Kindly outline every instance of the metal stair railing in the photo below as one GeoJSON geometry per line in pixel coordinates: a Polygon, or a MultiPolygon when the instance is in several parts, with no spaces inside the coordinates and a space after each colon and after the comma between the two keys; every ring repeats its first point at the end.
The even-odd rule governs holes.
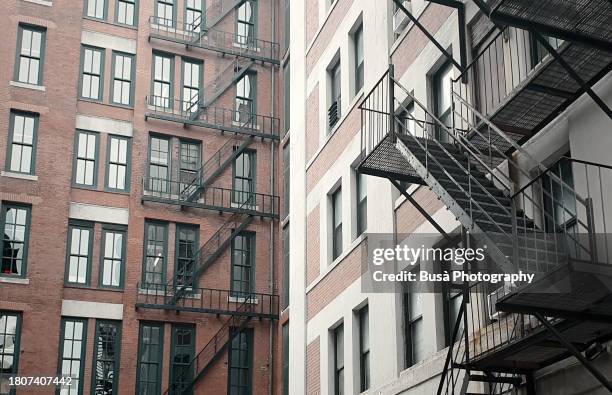
{"type": "Polygon", "coordinates": [[[251,294],[245,294],[244,299],[237,311],[245,314],[229,317],[211,339],[198,353],[191,361],[189,365],[183,370],[180,376],[176,379],[175,383],[171,383],[163,394],[167,395],[171,393],[179,395],[191,390],[211,365],[226,348],[236,335],[246,328],[250,318],[249,313],[253,308],[255,301],[251,294]],[[186,386],[177,383],[184,383],[187,382],[186,386]]]}

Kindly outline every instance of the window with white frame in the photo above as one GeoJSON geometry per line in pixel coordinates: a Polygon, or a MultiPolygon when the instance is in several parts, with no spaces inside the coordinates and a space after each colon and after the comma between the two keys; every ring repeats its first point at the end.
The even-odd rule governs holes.
{"type": "Polygon", "coordinates": [[[342,230],[342,190],[340,186],[336,191],[333,192],[331,196],[332,208],[332,260],[337,259],[341,254],[343,249],[342,230]]]}
{"type": "Polygon", "coordinates": [[[370,354],[369,331],[369,310],[367,305],[360,309],[358,313],[359,325],[359,357],[360,379],[360,391],[363,392],[370,388],[370,354]]]}
{"type": "Polygon", "coordinates": [[[83,393],[83,380],[85,364],[85,360],[87,333],[87,319],[69,318],[62,318],[62,324],[60,348],[60,372],[62,376],[68,376],[72,378],[71,387],[67,390],[63,390],[61,394],[66,394],[75,395],[83,393]]]}
{"type": "Polygon", "coordinates": [[[125,259],[125,239],[126,235],[125,230],[121,230],[116,228],[105,228],[102,232],[102,265],[100,277],[100,282],[101,286],[106,287],[119,288],[123,286],[123,271],[125,259]]]}
{"type": "Polygon", "coordinates": [[[9,124],[9,134],[7,160],[7,168],[9,171],[28,174],[35,174],[35,162],[36,140],[38,125],[38,114],[17,111],[11,110],[9,124]]]}
{"type": "Polygon", "coordinates": [[[67,249],[68,251],[68,258],[66,274],[66,283],[78,284],[85,285],[89,284],[92,255],[93,253],[92,243],[93,239],[93,223],[69,223],[69,236],[67,249]]]}
{"type": "Polygon", "coordinates": [[[156,0],[156,6],[155,13],[157,24],[164,26],[170,27],[174,27],[175,11],[174,6],[175,8],[174,0],[156,0]]]}
{"type": "Polygon", "coordinates": [[[153,105],[156,107],[170,108],[173,94],[173,67],[174,59],[172,56],[156,53],[154,53],[153,58],[153,105]]]}
{"type": "Polygon", "coordinates": [[[17,61],[18,63],[15,68],[15,77],[18,82],[37,85],[42,85],[42,74],[44,59],[44,54],[46,30],[44,28],[28,25],[20,24],[18,32],[17,53],[18,51],[17,61]]]}
{"type": "Polygon", "coordinates": [[[354,46],[355,68],[355,80],[354,82],[355,86],[354,90],[355,94],[359,92],[363,86],[364,82],[364,52],[363,29],[362,23],[355,31],[353,35],[354,46]]]}
{"type": "Polygon", "coordinates": [[[77,131],[76,139],[75,156],[73,171],[74,177],[74,184],[81,186],[95,187],[97,179],[98,136],[98,133],[83,131],[77,131]]]}
{"type": "Polygon", "coordinates": [[[356,171],[355,173],[356,177],[356,198],[357,208],[356,212],[357,216],[357,236],[360,236],[367,228],[367,191],[366,176],[356,171]]]}
{"type": "Polygon", "coordinates": [[[81,90],[81,97],[94,100],[102,100],[103,96],[102,81],[103,77],[104,57],[104,49],[86,46],[83,46],[82,53],[82,67],[81,90]]]}
{"type": "Polygon", "coordinates": [[[113,52],[113,84],[111,90],[111,96],[113,104],[118,104],[128,106],[132,106],[133,87],[134,59],[133,55],[117,52],[113,52]]]}
{"type": "Polygon", "coordinates": [[[137,0],[117,0],[116,7],[116,22],[120,24],[131,26],[135,26],[137,23],[137,0]]]}
{"type": "Polygon", "coordinates": [[[333,369],[334,391],[334,395],[342,395],[345,393],[344,388],[344,329],[343,324],[341,324],[334,328],[332,333],[333,337],[333,369]]]}
{"type": "MultiPolygon", "coordinates": [[[[405,357],[406,367],[410,367],[424,359],[424,339],[423,316],[422,295],[419,291],[414,283],[409,283],[407,292],[404,295],[404,307],[405,349],[405,357]]],[[[418,267],[416,267],[413,271],[418,271],[418,267]]]]}
{"type": "Polygon", "coordinates": [[[124,191],[129,189],[128,161],[130,157],[129,153],[130,149],[130,139],[122,136],[109,135],[107,147],[108,153],[108,158],[106,174],[106,188],[111,190],[124,191]]]}
{"type": "Polygon", "coordinates": [[[106,19],[107,5],[107,0],[86,0],[85,15],[88,17],[98,19],[106,19]]]}

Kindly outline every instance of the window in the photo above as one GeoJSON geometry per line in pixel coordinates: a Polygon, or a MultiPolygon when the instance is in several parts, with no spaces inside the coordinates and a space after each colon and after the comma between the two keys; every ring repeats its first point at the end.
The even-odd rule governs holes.
{"type": "Polygon", "coordinates": [[[42,66],[44,58],[44,51],[46,30],[42,28],[20,24],[19,26],[17,48],[17,58],[18,64],[15,68],[15,77],[18,82],[37,85],[42,85],[42,79],[43,71],[42,66]]]}
{"type": "Polygon", "coordinates": [[[290,298],[289,286],[290,284],[290,229],[288,223],[283,229],[283,308],[287,308],[289,306],[290,298]]]}
{"type": "Polygon", "coordinates": [[[356,171],[356,176],[357,208],[357,236],[360,236],[367,228],[367,191],[366,176],[356,171]]]}
{"type": "Polygon", "coordinates": [[[178,224],[177,226],[175,275],[175,282],[177,286],[183,285],[190,286],[195,286],[193,276],[195,267],[195,263],[194,259],[198,249],[199,229],[194,226],[178,224]]]}
{"type": "Polygon", "coordinates": [[[102,101],[103,97],[102,81],[103,77],[104,59],[104,49],[83,46],[82,49],[82,55],[81,68],[82,72],[81,85],[81,97],[83,98],[102,101]]]}
{"type": "Polygon", "coordinates": [[[329,70],[330,80],[330,91],[331,95],[330,102],[330,106],[328,110],[329,124],[329,128],[331,131],[341,117],[341,76],[340,59],[338,59],[332,66],[329,70]]]}
{"type": "MultiPolygon", "coordinates": [[[[408,290],[404,295],[404,317],[405,339],[405,354],[406,368],[411,366],[424,359],[423,327],[422,304],[422,295],[417,291],[415,283],[409,283],[408,290]]],[[[412,270],[418,271],[418,267],[412,270]]]]}
{"type": "Polygon", "coordinates": [[[252,233],[242,232],[235,237],[232,241],[231,250],[232,250],[231,291],[232,296],[239,297],[247,297],[253,290],[254,282],[252,277],[254,272],[255,242],[255,235],[252,233]]]}
{"type": "Polygon", "coordinates": [[[92,394],[99,395],[113,394],[119,392],[118,380],[120,371],[119,366],[120,361],[121,337],[121,322],[97,320],[96,323],[96,329],[94,341],[94,359],[92,373],[92,394]]]}
{"type": "Polygon", "coordinates": [[[85,15],[91,18],[102,19],[102,20],[106,19],[107,7],[106,0],[86,0],[85,9],[85,15]]]}
{"type": "MultiPolygon", "coordinates": [[[[435,114],[442,124],[446,125],[448,127],[452,127],[452,109],[451,111],[452,95],[451,89],[452,81],[452,63],[445,63],[434,76],[433,82],[434,84],[434,104],[435,114]]],[[[436,138],[443,142],[448,142],[450,139],[446,131],[439,128],[436,138]]]]}
{"type": "Polygon", "coordinates": [[[283,182],[284,204],[284,216],[288,216],[290,207],[290,147],[287,143],[283,148],[283,182]]]}
{"type": "Polygon", "coordinates": [[[236,84],[235,115],[235,122],[239,122],[244,126],[252,123],[252,116],[256,111],[256,75],[253,73],[246,73],[236,84]]]}
{"type": "Polygon", "coordinates": [[[132,106],[133,98],[133,86],[132,82],[134,70],[134,56],[125,53],[113,52],[113,62],[112,67],[113,83],[111,89],[111,93],[112,103],[128,106],[132,106]]]}
{"type": "Polygon", "coordinates": [[[129,138],[113,135],[109,135],[108,139],[107,150],[108,156],[107,160],[106,179],[106,188],[110,190],[121,191],[127,191],[129,188],[129,174],[128,161],[130,157],[131,142],[129,138]]]}
{"type": "Polygon", "coordinates": [[[149,190],[157,192],[166,192],[169,188],[170,156],[170,140],[167,138],[151,136],[149,142],[149,167],[148,171],[149,183],[149,190]]]}
{"type": "Polygon", "coordinates": [[[26,206],[7,204],[2,204],[2,221],[0,224],[0,230],[3,236],[0,242],[2,246],[2,258],[1,271],[0,275],[5,276],[25,277],[27,264],[27,256],[30,225],[30,207],[26,206]]]}
{"type": "Polygon", "coordinates": [[[66,276],[66,282],[76,284],[89,284],[92,253],[93,229],[93,224],[89,223],[75,221],[69,224],[69,234],[67,250],[68,252],[68,258],[66,276]]]}
{"type": "Polygon", "coordinates": [[[167,224],[146,221],[145,224],[145,257],[143,278],[143,282],[147,288],[162,287],[165,283],[167,256],[167,224]]]}
{"type": "Polygon", "coordinates": [[[181,191],[189,184],[190,184],[197,178],[197,174],[200,169],[201,163],[200,155],[201,151],[201,144],[198,142],[180,140],[179,161],[179,176],[181,184],[181,191]]]}
{"type": "Polygon", "coordinates": [[[359,310],[359,347],[360,369],[360,391],[363,392],[369,388],[370,384],[370,356],[369,333],[369,312],[367,305],[359,310]]]}
{"type": "Polygon", "coordinates": [[[195,355],[195,327],[190,325],[184,325],[176,324],[172,326],[170,372],[170,383],[171,389],[170,393],[188,395],[193,393],[193,385],[187,389],[193,377],[193,369],[190,364],[195,355]]]}
{"type": "Polygon", "coordinates": [[[11,110],[9,124],[9,135],[6,167],[9,171],[28,174],[35,174],[35,160],[36,142],[39,118],[37,114],[14,111],[11,110]]]}
{"type": "Polygon", "coordinates": [[[117,0],[116,7],[116,22],[120,24],[131,26],[136,26],[138,13],[137,12],[137,0],[117,0]]]}
{"type": "MultiPolygon", "coordinates": [[[[542,183],[545,217],[545,227],[547,232],[558,232],[571,234],[574,239],[578,236],[578,232],[576,222],[576,215],[577,211],[576,204],[577,199],[575,193],[572,189],[574,185],[572,162],[563,158],[550,167],[550,172],[556,176],[555,182],[549,174],[545,174],[542,179],[542,183]]],[[[571,251],[574,257],[580,251],[571,251]]],[[[563,156],[569,158],[571,154],[568,152],[563,156]]],[[[568,248],[574,243],[568,243],[568,248]]],[[[520,226],[525,226],[521,221],[520,226]]]]}
{"type": "Polygon", "coordinates": [[[141,323],[140,327],[137,376],[137,385],[136,394],[141,395],[156,394],[161,393],[162,371],[163,339],[163,324],[151,323],[141,323]]]}
{"type": "Polygon", "coordinates": [[[289,340],[289,323],[285,323],[282,327],[282,395],[289,395],[289,349],[290,345],[289,340]]]}
{"type": "Polygon", "coordinates": [[[70,376],[73,380],[70,389],[62,392],[72,395],[83,394],[84,361],[86,348],[87,330],[87,319],[62,318],[62,336],[60,344],[60,361],[59,374],[63,376],[70,376]]]}
{"type": "Polygon", "coordinates": [[[20,351],[21,315],[12,312],[0,311],[0,368],[0,394],[15,394],[9,388],[9,378],[18,373],[18,366],[20,351]]]}
{"type": "Polygon", "coordinates": [[[77,131],[76,136],[75,158],[73,171],[74,177],[74,183],[80,186],[84,186],[95,187],[97,180],[97,168],[98,146],[98,133],[82,131],[77,131]]]}
{"type": "Polygon", "coordinates": [[[355,95],[359,92],[363,86],[364,82],[364,56],[363,29],[363,25],[360,25],[355,31],[353,35],[354,44],[355,68],[355,95]]]}
{"type": "Polygon", "coordinates": [[[290,65],[291,64],[287,63],[284,68],[284,112],[283,116],[284,124],[284,132],[289,131],[290,125],[290,69],[290,65]]]}
{"type": "Polygon", "coordinates": [[[284,0],[284,29],[283,46],[283,50],[286,51],[289,49],[290,39],[291,26],[290,23],[290,0],[284,0]]]}
{"type": "Polygon", "coordinates": [[[249,46],[254,46],[255,32],[256,8],[256,2],[252,0],[246,0],[243,4],[239,6],[237,13],[237,26],[236,30],[237,34],[236,39],[237,43],[249,46]]]}
{"type": "Polygon", "coordinates": [[[125,265],[126,234],[124,229],[108,228],[102,230],[102,245],[101,249],[102,263],[100,279],[101,286],[106,287],[114,287],[118,288],[123,287],[123,269],[125,265]]]}
{"type": "Polygon", "coordinates": [[[334,361],[333,365],[334,381],[334,395],[344,395],[344,341],[343,324],[341,324],[333,330],[333,343],[334,361]]]}
{"type": "Polygon", "coordinates": [[[172,56],[153,53],[153,68],[154,66],[153,75],[153,105],[156,107],[170,108],[173,98],[173,90],[174,60],[172,56]]]}
{"type": "Polygon", "coordinates": [[[174,0],[156,0],[155,16],[158,24],[169,27],[173,27],[175,18],[174,0]]]}
{"type": "MultiPolygon", "coordinates": [[[[252,392],[252,361],[253,333],[252,329],[245,328],[235,335],[231,341],[229,352],[229,394],[250,395],[252,392]]],[[[234,327],[232,330],[236,330],[234,327]]]]}
{"type": "Polygon", "coordinates": [[[337,259],[341,254],[343,249],[342,230],[342,201],[341,203],[342,193],[341,188],[339,188],[331,195],[332,205],[332,245],[333,255],[332,260],[337,259]]]}
{"type": "Polygon", "coordinates": [[[233,203],[253,205],[256,203],[254,194],[255,190],[255,165],[256,151],[246,150],[234,160],[233,171],[233,203]]]}
{"type": "Polygon", "coordinates": [[[182,77],[183,81],[182,92],[182,111],[187,112],[194,112],[198,111],[202,100],[201,93],[203,77],[203,66],[201,62],[194,61],[186,59],[183,59],[183,72],[182,77]]]}
{"type": "Polygon", "coordinates": [[[200,32],[203,26],[202,11],[202,0],[185,0],[185,19],[186,29],[196,32],[200,32]]]}

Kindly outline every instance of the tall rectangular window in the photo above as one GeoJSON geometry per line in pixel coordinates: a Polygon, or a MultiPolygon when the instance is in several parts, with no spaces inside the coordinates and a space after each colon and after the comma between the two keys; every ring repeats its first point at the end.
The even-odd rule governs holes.
{"type": "Polygon", "coordinates": [[[194,284],[193,273],[195,266],[194,258],[198,250],[199,230],[196,226],[178,224],[176,234],[176,251],[175,274],[175,282],[177,286],[183,285],[195,287],[198,284],[194,284]]]}
{"type": "Polygon", "coordinates": [[[19,82],[37,85],[42,85],[42,81],[45,43],[46,29],[29,25],[20,24],[18,32],[17,51],[17,64],[15,68],[15,79],[19,82]]]}
{"type": "Polygon", "coordinates": [[[167,248],[167,239],[168,229],[167,224],[147,221],[145,224],[145,257],[143,277],[143,282],[147,288],[153,288],[164,285],[166,280],[167,248]]]}
{"type": "Polygon", "coordinates": [[[344,395],[344,337],[343,324],[341,324],[333,330],[333,342],[334,362],[333,366],[334,382],[334,395],[344,395]]]}
{"type": "Polygon", "coordinates": [[[155,16],[158,24],[164,26],[173,27],[175,18],[174,0],[156,0],[155,16]]]}
{"type": "MultiPolygon", "coordinates": [[[[419,293],[414,284],[409,283],[408,290],[404,295],[404,317],[405,339],[405,355],[406,367],[412,366],[420,361],[424,359],[423,322],[422,295],[419,293]]],[[[417,268],[412,270],[418,270],[417,268]]]]}
{"type": "Polygon", "coordinates": [[[290,228],[288,223],[283,229],[283,308],[289,307],[290,299],[289,285],[290,283],[290,228]]]}
{"type": "Polygon", "coordinates": [[[342,230],[342,191],[339,187],[331,196],[332,204],[332,238],[333,260],[337,259],[341,254],[343,249],[342,230]]]}
{"type": "Polygon", "coordinates": [[[119,229],[111,227],[102,230],[102,246],[101,250],[102,262],[100,278],[100,284],[104,287],[108,287],[119,288],[123,286],[123,273],[125,265],[126,237],[126,233],[124,229],[119,229]]]}
{"type": "Polygon", "coordinates": [[[283,183],[284,205],[284,216],[289,215],[290,205],[290,147],[288,142],[283,148],[283,183]]]}
{"type": "Polygon", "coordinates": [[[104,49],[86,46],[82,46],[81,75],[81,97],[89,99],[102,101],[103,97],[103,81],[104,56],[105,54],[104,49]]]}
{"type": "Polygon", "coordinates": [[[87,319],[66,318],[62,318],[62,326],[60,348],[60,364],[59,371],[60,375],[72,377],[72,382],[69,390],[63,390],[61,394],[79,395],[83,393],[83,382],[87,332],[87,319]]]}
{"type": "Polygon", "coordinates": [[[0,311],[0,394],[15,394],[9,388],[9,378],[17,374],[20,351],[21,315],[16,313],[4,311],[0,311]]]}
{"type": "Polygon", "coordinates": [[[102,20],[106,19],[107,7],[107,0],[86,0],[85,9],[85,15],[91,18],[102,19],[102,20]]]}
{"type": "Polygon", "coordinates": [[[283,97],[284,103],[284,112],[283,116],[284,124],[284,132],[289,131],[290,125],[290,93],[291,95],[290,86],[290,65],[291,64],[287,63],[284,68],[284,99],[283,97]]]}
{"type": "Polygon", "coordinates": [[[112,70],[113,80],[111,90],[112,103],[128,106],[132,106],[133,100],[133,86],[132,82],[134,73],[134,56],[132,55],[118,52],[113,52],[112,56],[113,56],[112,70]]]}
{"type": "Polygon", "coordinates": [[[364,82],[364,54],[363,29],[363,25],[360,25],[355,31],[353,35],[354,44],[355,70],[355,94],[359,92],[363,86],[364,82]]]}
{"type": "Polygon", "coordinates": [[[153,56],[153,99],[152,104],[156,107],[170,108],[172,105],[173,93],[174,89],[173,85],[174,65],[174,58],[169,55],[154,53],[153,56]]]}
{"type": "Polygon", "coordinates": [[[197,112],[203,99],[201,95],[203,76],[203,66],[202,62],[189,60],[184,58],[183,63],[182,79],[183,79],[181,96],[182,94],[182,111],[187,112],[197,112]]]}
{"type": "Polygon", "coordinates": [[[356,190],[357,194],[356,198],[357,202],[357,236],[360,236],[367,228],[367,195],[366,176],[356,171],[356,190]]]}
{"type": "Polygon", "coordinates": [[[253,291],[254,285],[253,279],[254,267],[254,262],[255,234],[244,232],[236,236],[232,241],[231,249],[232,253],[232,257],[231,262],[232,266],[231,275],[231,292],[233,296],[240,297],[247,297],[253,291]]]}
{"type": "Polygon", "coordinates": [[[137,386],[136,393],[140,395],[157,394],[161,393],[162,373],[163,339],[163,324],[151,323],[140,323],[138,356],[137,377],[137,386]]]}
{"type": "Polygon", "coordinates": [[[167,138],[154,136],[150,136],[149,143],[149,166],[148,170],[149,184],[149,190],[157,192],[167,192],[169,186],[168,183],[170,172],[170,140],[167,138]]]}
{"type": "Polygon", "coordinates": [[[290,345],[289,338],[289,323],[285,323],[282,327],[282,395],[289,395],[289,349],[290,345]]]}
{"type": "Polygon", "coordinates": [[[234,160],[233,169],[233,203],[253,205],[256,204],[254,195],[255,189],[255,164],[256,152],[251,150],[246,150],[234,160]]]}
{"type": "Polygon", "coordinates": [[[236,83],[235,113],[235,117],[234,121],[241,123],[242,126],[253,124],[252,116],[256,111],[256,73],[247,73],[236,83]]]}
{"type": "Polygon", "coordinates": [[[171,389],[170,393],[177,394],[189,395],[193,394],[193,385],[187,389],[193,378],[192,368],[190,364],[195,355],[195,327],[191,325],[174,324],[172,327],[170,371],[170,383],[171,389]]]}
{"type": "Polygon", "coordinates": [[[35,174],[35,161],[36,141],[38,126],[38,114],[14,111],[11,110],[9,124],[9,134],[7,158],[7,170],[20,173],[31,174],[35,174]]]}
{"type": "Polygon", "coordinates": [[[237,35],[236,37],[237,43],[249,46],[254,46],[256,13],[257,11],[256,2],[252,0],[247,0],[239,6],[237,13],[237,25],[236,29],[237,35]]]}
{"type": "Polygon", "coordinates": [[[228,394],[232,395],[237,394],[244,395],[248,395],[252,394],[252,374],[253,330],[249,328],[245,328],[235,335],[231,341],[229,352],[229,389],[228,394]]]}
{"type": "MultiPolygon", "coordinates": [[[[433,77],[434,99],[434,108],[436,117],[440,120],[441,123],[448,127],[452,127],[452,113],[451,109],[452,99],[451,87],[452,83],[452,63],[447,63],[440,68],[433,77]]],[[[443,142],[448,142],[450,138],[445,130],[440,127],[437,132],[437,139],[443,142]]]]}
{"type": "Polygon", "coordinates": [[[136,12],[137,8],[137,0],[117,0],[116,7],[116,22],[120,24],[131,26],[135,26],[137,23],[137,19],[138,13],[136,12]]]}
{"type": "Polygon", "coordinates": [[[200,32],[204,26],[204,22],[202,16],[202,0],[185,0],[185,20],[186,28],[192,31],[196,32],[200,32]]]}
{"type": "Polygon", "coordinates": [[[92,394],[99,395],[104,395],[118,393],[119,389],[118,383],[120,370],[119,371],[121,342],[121,322],[117,321],[112,321],[98,320],[96,323],[96,329],[94,341],[94,359],[92,373],[92,394]]]}
{"type": "Polygon", "coordinates": [[[359,310],[359,349],[360,371],[360,391],[363,392],[370,388],[370,356],[369,333],[369,311],[367,305],[359,310]]]}
{"type": "Polygon", "coordinates": [[[330,84],[330,105],[328,110],[329,126],[329,131],[331,131],[336,124],[341,118],[341,67],[340,58],[329,68],[330,84]]]}
{"type": "Polygon", "coordinates": [[[3,236],[0,242],[2,249],[1,276],[25,277],[26,273],[30,226],[30,217],[31,209],[27,206],[8,204],[2,204],[2,209],[0,227],[0,232],[3,236]]]}
{"type": "Polygon", "coordinates": [[[89,283],[91,268],[91,262],[93,251],[92,245],[93,237],[93,224],[82,222],[74,222],[69,225],[69,234],[67,250],[68,252],[66,276],[65,281],[69,283],[85,285],[89,283]]]}
{"type": "Polygon", "coordinates": [[[129,188],[129,176],[128,167],[130,155],[130,139],[122,136],[109,135],[108,139],[107,150],[108,155],[106,173],[106,188],[111,190],[120,191],[127,191],[129,188]]]}
{"type": "Polygon", "coordinates": [[[77,131],[76,136],[75,158],[73,167],[74,183],[80,186],[85,186],[96,187],[97,178],[98,138],[98,133],[83,131],[77,131]]]}
{"type": "Polygon", "coordinates": [[[194,182],[197,178],[201,165],[201,143],[192,141],[181,140],[179,150],[179,172],[180,190],[184,193],[191,193],[195,188],[194,182]],[[185,188],[189,189],[186,192],[185,188]]]}

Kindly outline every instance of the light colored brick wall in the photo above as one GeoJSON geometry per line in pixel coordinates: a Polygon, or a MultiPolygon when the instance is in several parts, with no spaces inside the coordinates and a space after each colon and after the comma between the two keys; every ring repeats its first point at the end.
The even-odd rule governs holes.
{"type": "Polygon", "coordinates": [[[311,283],[320,273],[320,205],[318,205],[307,215],[306,246],[306,275],[307,285],[311,283]]]}
{"type": "MultiPolygon", "coordinates": [[[[410,202],[405,201],[395,210],[396,232],[398,234],[405,234],[413,232],[415,230],[426,220],[410,202]]],[[[425,187],[421,187],[411,196],[431,215],[444,206],[442,202],[437,197],[434,192],[425,187]]]]}
{"type": "Polygon", "coordinates": [[[321,359],[320,350],[320,337],[317,338],[307,345],[306,354],[306,394],[311,395],[317,395],[321,394],[321,387],[320,378],[321,374],[320,369],[320,357],[321,359]]]}
{"type": "Polygon", "coordinates": [[[319,147],[319,84],[317,84],[306,100],[306,106],[307,110],[306,115],[306,160],[309,161],[312,157],[319,147]]]}

